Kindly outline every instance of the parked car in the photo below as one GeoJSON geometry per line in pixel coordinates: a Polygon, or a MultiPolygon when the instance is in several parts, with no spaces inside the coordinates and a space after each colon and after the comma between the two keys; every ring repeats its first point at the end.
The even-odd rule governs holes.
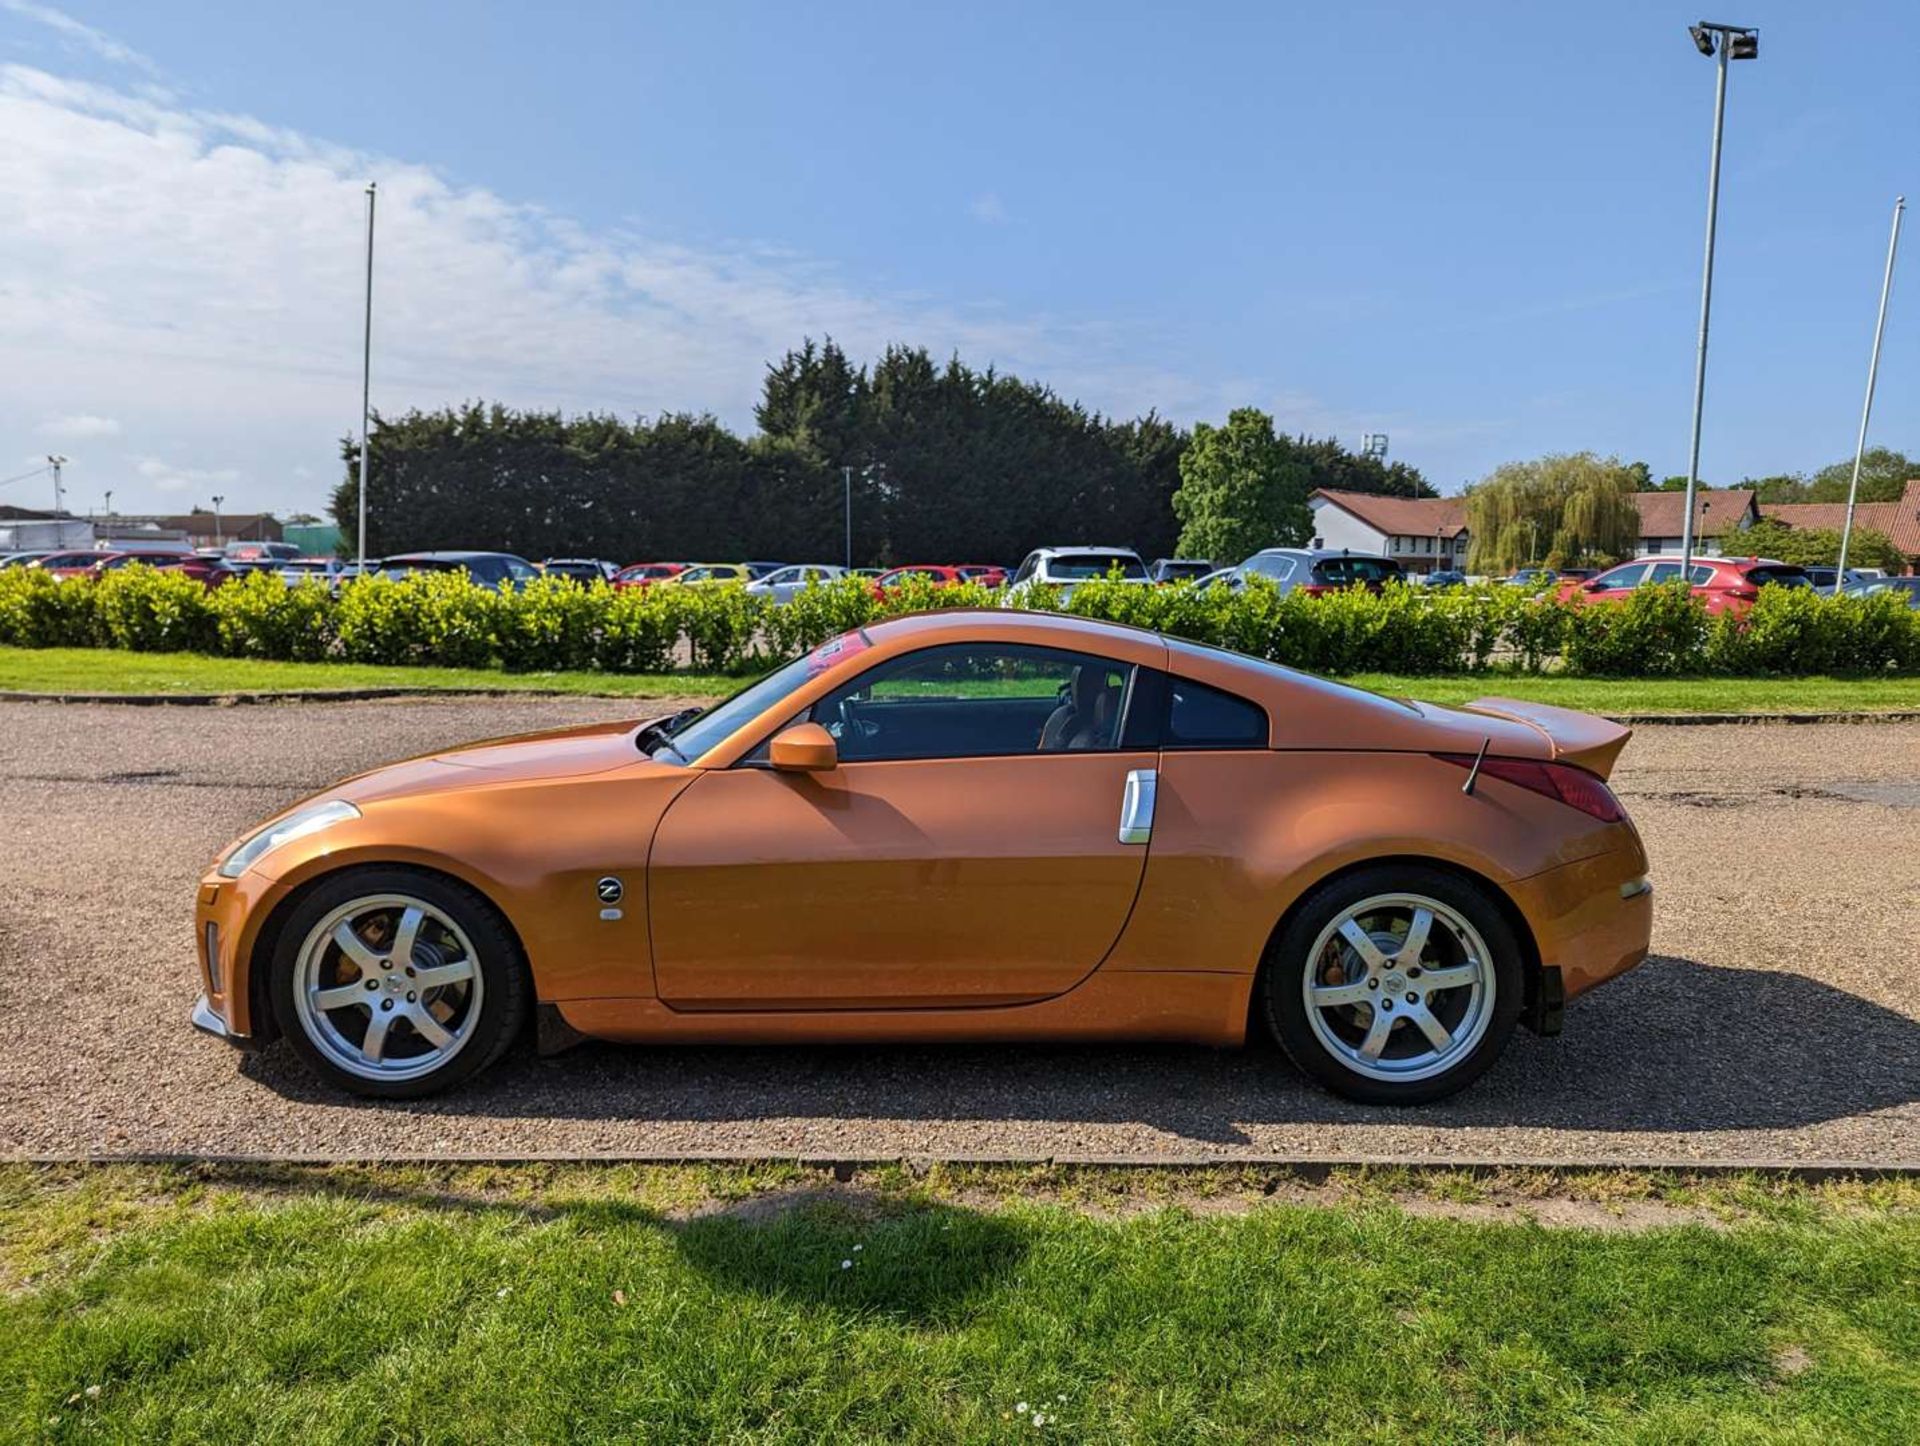
{"type": "Polygon", "coordinates": [[[749,594],[769,597],[777,604],[783,605],[790,602],[808,586],[827,583],[844,575],[845,567],[828,564],[802,564],[784,567],[748,584],[746,590],[749,594]]]}
{"type": "Polygon", "coordinates": [[[61,580],[90,576],[96,564],[106,558],[117,554],[96,549],[49,552],[24,566],[45,571],[61,580]]]}
{"type": "Polygon", "coordinates": [[[1342,591],[1357,584],[1376,594],[1389,582],[1406,581],[1403,569],[1393,559],[1344,551],[1285,548],[1270,548],[1255,554],[1236,567],[1228,585],[1237,589],[1253,576],[1263,578],[1283,594],[1297,589],[1310,597],[1342,591]]]}
{"type": "Polygon", "coordinates": [[[269,541],[236,541],[225,545],[224,554],[228,561],[236,565],[250,565],[274,568],[303,557],[301,549],[292,543],[269,541]]]}
{"type": "Polygon", "coordinates": [[[545,576],[565,578],[585,584],[600,582],[611,583],[618,571],[615,565],[602,559],[580,558],[549,558],[539,565],[545,576]]]}
{"type": "Polygon", "coordinates": [[[883,572],[873,579],[872,587],[875,596],[879,597],[911,580],[923,580],[937,587],[955,586],[967,580],[959,568],[949,565],[904,565],[883,572]]]}
{"type": "Polygon", "coordinates": [[[389,577],[402,578],[419,573],[465,571],[476,584],[492,589],[506,585],[518,590],[539,576],[533,565],[517,555],[480,551],[427,551],[391,555],[382,560],[381,571],[389,577]]]}
{"type": "Polygon", "coordinates": [[[1093,545],[1075,545],[1039,548],[1031,552],[1016,571],[1009,585],[1008,602],[1016,601],[1022,589],[1041,584],[1058,586],[1062,602],[1070,598],[1076,584],[1092,579],[1115,577],[1120,581],[1145,585],[1150,583],[1147,567],[1137,552],[1128,548],[1093,545]]]}
{"type": "Polygon", "coordinates": [[[1560,576],[1554,569],[1543,567],[1524,567],[1498,581],[1504,585],[1527,588],[1533,591],[1538,592],[1553,585],[1560,576]]]}
{"type": "Polygon", "coordinates": [[[833,639],[709,709],[470,745],[349,778],[271,818],[227,848],[198,885],[194,910],[203,992],[192,1018],[203,1031],[252,1047],[281,1035],[326,1084],[372,1097],[415,1098],[466,1080],[505,1055],[541,1009],[586,1036],[636,1042],[1174,1040],[1233,1047],[1257,1029],[1330,1089],[1369,1103],[1416,1104],[1453,1094],[1492,1066],[1519,1022],[1552,1034],[1568,1001],[1645,959],[1652,925],[1647,853],[1606,779],[1630,730],[1587,714],[1495,697],[1452,709],[1392,700],[1251,658],[1102,621],[1050,613],[962,609],[883,620],[833,639]]]}
{"type": "Polygon", "coordinates": [[[1164,584],[1187,581],[1195,581],[1217,570],[1213,562],[1205,560],[1160,558],[1155,560],[1149,568],[1149,579],[1155,583],[1164,584]]]}
{"type": "Polygon", "coordinates": [[[978,564],[960,564],[958,570],[965,581],[996,589],[1006,585],[1010,575],[1007,569],[998,565],[978,564]]]}
{"type": "MultiPolygon", "coordinates": [[[[275,570],[276,575],[284,582],[290,585],[309,580],[321,582],[337,591],[341,583],[357,572],[357,564],[332,557],[323,558],[302,556],[282,562],[275,570]]],[[[370,559],[367,566],[370,573],[378,572],[382,566],[378,560],[370,559]]]]}
{"type": "MultiPolygon", "coordinates": [[[[1752,557],[1744,559],[1694,557],[1688,579],[1692,596],[1702,599],[1709,614],[1746,612],[1758,597],[1761,586],[1810,587],[1804,569],[1794,565],[1752,557]]],[[[1556,591],[1561,600],[1579,603],[1624,601],[1636,588],[1680,581],[1682,561],[1678,556],[1655,556],[1628,561],[1584,581],[1563,578],[1556,591]]]]}
{"type": "Polygon", "coordinates": [[[665,581],[685,571],[690,564],[680,562],[637,562],[618,569],[611,583],[617,589],[644,588],[658,582],[665,581]]]}
{"type": "Polygon", "coordinates": [[[1888,577],[1883,575],[1876,579],[1866,580],[1845,588],[1845,596],[1864,596],[1889,592],[1905,596],[1909,608],[1920,609],[1920,576],[1900,576],[1888,577]]]}
{"type": "MultiPolygon", "coordinates": [[[[1834,566],[1811,565],[1803,568],[1810,585],[1823,594],[1830,594],[1834,589],[1839,570],[1834,566]]],[[[1840,581],[1842,588],[1849,588],[1868,580],[1864,574],[1850,567],[1840,581]]]]}
{"type": "Polygon", "coordinates": [[[25,550],[0,555],[0,570],[12,567],[29,565],[49,555],[45,550],[25,550]]]}
{"type": "Polygon", "coordinates": [[[1442,569],[1428,573],[1421,580],[1423,585],[1431,589],[1447,589],[1466,585],[1468,580],[1467,575],[1462,571],[1450,569],[1442,569]]]}
{"type": "Polygon", "coordinates": [[[761,560],[757,561],[749,560],[743,564],[749,575],[749,580],[757,580],[770,575],[774,572],[784,569],[788,564],[781,562],[761,560]]]}
{"type": "Polygon", "coordinates": [[[700,563],[688,565],[675,574],[654,580],[661,585],[679,585],[686,586],[732,584],[746,584],[754,579],[744,563],[700,563]]]}
{"type": "Polygon", "coordinates": [[[136,565],[150,567],[160,571],[177,572],[189,577],[211,590],[243,575],[240,569],[234,567],[217,551],[210,554],[196,550],[163,551],[156,548],[136,551],[113,552],[99,557],[90,571],[91,575],[98,577],[136,565]]]}

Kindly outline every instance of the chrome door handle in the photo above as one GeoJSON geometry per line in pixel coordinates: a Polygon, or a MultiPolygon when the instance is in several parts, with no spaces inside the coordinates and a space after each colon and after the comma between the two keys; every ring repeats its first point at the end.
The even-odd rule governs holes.
{"type": "Polygon", "coordinates": [[[1131,770],[1126,777],[1117,839],[1124,844],[1146,844],[1150,841],[1156,801],[1157,772],[1152,769],[1131,770]]]}

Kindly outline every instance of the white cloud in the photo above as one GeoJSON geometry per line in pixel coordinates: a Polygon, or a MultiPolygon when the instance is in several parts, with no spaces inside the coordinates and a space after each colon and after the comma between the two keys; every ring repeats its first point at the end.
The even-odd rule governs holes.
{"type": "Polygon", "coordinates": [[[0,8],[51,29],[70,43],[100,58],[153,74],[158,70],[147,57],[110,36],[52,7],[25,0],[0,0],[0,8]]]}
{"type": "Polygon", "coordinates": [[[116,419],[82,413],[50,417],[36,428],[41,435],[63,441],[88,440],[118,436],[123,429],[116,419]]]}
{"type": "Polygon", "coordinates": [[[245,117],[189,108],[152,89],[116,89],[20,66],[0,67],[0,278],[0,432],[107,410],[144,457],[179,461],[115,476],[113,459],[73,448],[90,486],[116,486],[116,504],[132,510],[142,488],[181,490],[209,477],[232,481],[238,506],[319,506],[339,469],[338,440],[358,427],[366,180],[378,179],[373,401],[388,413],[482,397],[520,405],[637,413],[706,409],[747,430],[765,363],[805,337],[831,334],[858,357],[903,340],[1038,377],[1111,412],[1169,403],[1114,359],[1122,348],[1115,329],[857,288],[824,266],[759,244],[700,251],[630,229],[588,229],[563,216],[448,180],[427,166],[367,155],[245,117]]]}
{"type": "Polygon", "coordinates": [[[237,468],[201,469],[175,466],[155,457],[136,458],[135,472],[158,492],[171,494],[204,490],[210,487],[225,486],[240,482],[242,474],[237,468]]]}
{"type": "Polygon", "coordinates": [[[995,225],[1005,224],[1010,218],[1002,200],[997,194],[989,192],[976,196],[970,203],[968,208],[970,216],[984,224],[995,225]]]}

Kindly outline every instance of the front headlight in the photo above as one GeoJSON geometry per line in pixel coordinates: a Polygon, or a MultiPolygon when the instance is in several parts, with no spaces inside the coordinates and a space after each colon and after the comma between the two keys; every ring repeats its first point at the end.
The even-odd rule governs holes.
{"type": "Polygon", "coordinates": [[[233,848],[219,864],[217,871],[221,877],[237,878],[262,857],[289,841],[311,834],[342,821],[360,816],[360,809],[346,800],[329,800],[300,809],[258,831],[233,848]]]}

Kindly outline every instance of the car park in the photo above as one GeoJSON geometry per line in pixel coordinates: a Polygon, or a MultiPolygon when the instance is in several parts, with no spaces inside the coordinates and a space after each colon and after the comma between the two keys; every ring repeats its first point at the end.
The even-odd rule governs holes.
{"type": "Polygon", "coordinates": [[[501,1056],[538,1011],[544,1039],[574,1033],[626,1042],[1181,1040],[1231,1047],[1258,1029],[1325,1086],[1365,1102],[1411,1104],[1447,1096],[1484,1072],[1519,1023],[1556,1032],[1564,1002],[1642,962],[1652,926],[1646,852],[1606,779],[1630,730],[1586,714],[1492,697],[1452,709],[1381,697],[1261,661],[1134,628],[1052,613],[955,610],[896,618],[839,636],[710,708],[461,747],[349,778],[268,820],[223,851],[196,893],[202,1030],[251,1047],[280,1034],[331,1085],[378,1098],[418,1097],[468,1078],[501,1056]]]}
{"type": "Polygon", "coordinates": [[[1155,560],[1149,568],[1149,579],[1155,583],[1164,584],[1197,580],[1208,575],[1216,570],[1214,563],[1208,560],[1161,558],[1155,560]]]}
{"type": "Polygon", "coordinates": [[[777,604],[788,604],[807,587],[826,584],[844,575],[845,569],[839,565],[821,564],[799,564],[780,568],[748,584],[746,590],[750,595],[767,597],[777,604]]]}
{"type": "MultiPolygon", "coordinates": [[[[1762,586],[1811,587],[1803,568],[1757,557],[1739,559],[1693,557],[1687,576],[1693,597],[1700,598],[1709,614],[1744,613],[1757,600],[1762,586]]],[[[1584,580],[1563,577],[1556,592],[1560,600],[1577,603],[1623,602],[1637,588],[1678,582],[1682,575],[1682,559],[1677,556],[1652,556],[1623,563],[1584,580]]]]}
{"type": "Polygon", "coordinates": [[[618,571],[613,563],[600,559],[584,558],[549,558],[539,565],[541,572],[548,577],[564,578],[584,584],[611,583],[618,571]]]}
{"type": "Polygon", "coordinates": [[[401,578],[419,574],[442,572],[464,572],[476,583],[489,589],[504,586],[520,589],[540,575],[533,565],[517,555],[482,551],[427,551],[390,555],[381,562],[381,572],[388,577],[401,578]]]}

